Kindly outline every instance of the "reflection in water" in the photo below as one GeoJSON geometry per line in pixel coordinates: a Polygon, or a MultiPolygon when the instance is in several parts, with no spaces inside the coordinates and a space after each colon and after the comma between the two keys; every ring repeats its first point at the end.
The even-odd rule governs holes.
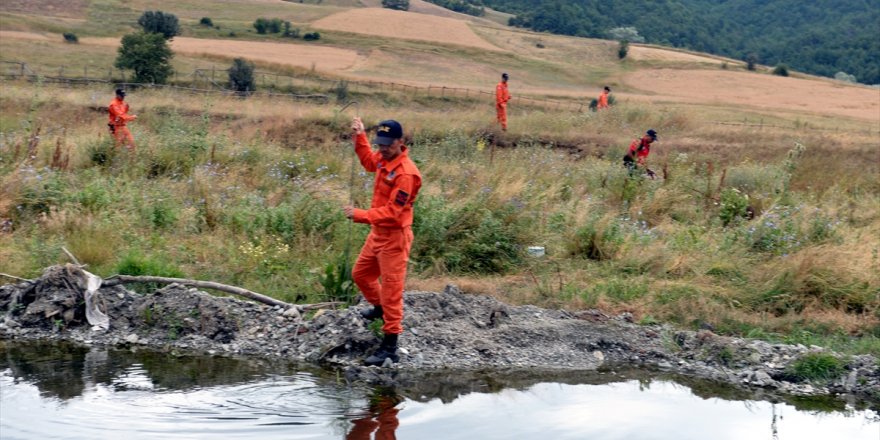
{"type": "Polygon", "coordinates": [[[352,420],[353,426],[346,437],[346,440],[372,440],[371,434],[375,433],[374,440],[393,440],[397,438],[395,434],[399,424],[397,405],[405,400],[392,389],[379,388],[374,391],[369,400],[368,414],[364,417],[352,420]]]}
{"type": "Polygon", "coordinates": [[[771,404],[739,390],[703,381],[653,376],[637,371],[612,371],[559,375],[444,372],[409,377],[398,389],[350,386],[332,372],[316,370],[305,372],[287,363],[208,357],[179,357],[142,351],[87,349],[61,345],[23,344],[0,341],[0,435],[3,439],[34,438],[122,438],[131,439],[232,438],[367,440],[502,439],[535,437],[549,439],[740,439],[797,440],[815,438],[880,439],[880,421],[875,411],[864,410],[835,399],[792,399],[771,404]]]}

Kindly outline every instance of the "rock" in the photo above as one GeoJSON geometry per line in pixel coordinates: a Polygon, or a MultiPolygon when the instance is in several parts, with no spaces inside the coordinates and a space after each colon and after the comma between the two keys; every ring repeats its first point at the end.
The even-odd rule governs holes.
{"type": "Polygon", "coordinates": [[[290,307],[281,314],[286,317],[295,319],[299,319],[301,316],[300,312],[299,312],[298,308],[294,307],[290,307]]]}
{"type": "Polygon", "coordinates": [[[672,365],[668,362],[664,361],[660,361],[662,362],[658,363],[658,367],[664,369],[668,369],[672,368],[672,365]]]}
{"type": "Polygon", "coordinates": [[[417,329],[415,328],[411,328],[410,331],[413,335],[419,335],[419,333],[417,329]]]}
{"type": "Polygon", "coordinates": [[[445,286],[443,294],[448,294],[457,295],[461,293],[461,292],[458,286],[454,284],[449,284],[445,286]]]}
{"type": "Polygon", "coordinates": [[[132,344],[136,344],[139,340],[139,338],[137,334],[132,333],[125,337],[125,341],[132,344]]]}
{"type": "Polygon", "coordinates": [[[847,392],[851,392],[855,387],[857,383],[858,370],[854,370],[849,373],[844,383],[844,388],[847,392]]]}
{"type": "MultiPolygon", "coordinates": [[[[592,352],[593,357],[597,359],[598,361],[603,362],[604,362],[605,358],[604,354],[600,351],[598,350],[596,350],[592,352]]],[[[639,358],[635,357],[633,358],[637,359],[639,358]]]]}
{"type": "Polygon", "coordinates": [[[762,370],[757,370],[750,376],[750,381],[755,385],[763,387],[773,384],[775,382],[768,373],[762,370]]]}

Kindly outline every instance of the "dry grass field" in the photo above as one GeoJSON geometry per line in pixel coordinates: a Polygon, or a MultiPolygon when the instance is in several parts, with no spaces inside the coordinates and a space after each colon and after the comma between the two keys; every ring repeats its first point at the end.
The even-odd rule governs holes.
{"type": "Polygon", "coordinates": [[[363,9],[353,9],[331,15],[313,22],[312,26],[318,29],[348,32],[398,39],[425,41],[446,44],[450,44],[489,50],[501,50],[474,33],[466,22],[458,19],[378,8],[365,8],[363,9]]]}

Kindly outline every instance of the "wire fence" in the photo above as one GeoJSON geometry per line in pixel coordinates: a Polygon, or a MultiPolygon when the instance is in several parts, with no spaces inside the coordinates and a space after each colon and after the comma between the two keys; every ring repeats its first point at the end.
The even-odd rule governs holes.
{"type": "MultiPolygon", "coordinates": [[[[403,83],[363,80],[330,79],[314,74],[295,75],[271,72],[254,71],[254,82],[258,90],[247,95],[283,98],[320,104],[327,104],[342,93],[397,93],[415,97],[428,97],[475,102],[484,102],[494,105],[495,97],[494,91],[442,86],[417,86],[403,83]]],[[[175,72],[166,84],[147,84],[130,82],[126,71],[109,67],[84,66],[82,70],[62,67],[56,68],[43,68],[41,72],[24,62],[0,60],[0,76],[4,79],[19,79],[69,85],[84,85],[98,83],[173,90],[196,94],[240,95],[241,93],[228,87],[228,69],[206,68],[196,68],[190,73],[175,72]]],[[[757,121],[711,121],[716,125],[747,127],[762,130],[766,128],[831,132],[862,132],[837,126],[832,128],[815,126],[806,122],[796,121],[791,125],[767,124],[761,119],[757,121]]],[[[512,105],[519,107],[535,107],[550,110],[583,112],[591,107],[583,101],[563,101],[521,96],[513,96],[512,105]]],[[[866,134],[880,134],[880,130],[866,129],[866,134]]]]}
{"type": "MultiPolygon", "coordinates": [[[[344,93],[397,93],[417,97],[430,97],[453,100],[484,101],[494,104],[495,96],[494,91],[442,86],[421,86],[392,82],[364,80],[331,79],[312,74],[294,75],[270,72],[254,71],[254,83],[257,90],[247,94],[251,95],[311,100],[320,103],[328,103],[331,97],[344,93]]],[[[206,68],[196,68],[190,73],[175,72],[169,79],[167,84],[152,84],[134,83],[124,70],[111,68],[85,67],[81,70],[62,67],[39,71],[26,63],[14,61],[0,61],[0,78],[70,85],[83,85],[97,83],[155,88],[164,88],[196,93],[216,93],[230,95],[241,94],[228,86],[228,69],[206,68]]],[[[521,96],[514,96],[510,104],[522,107],[538,107],[555,110],[582,111],[589,107],[582,102],[554,100],[521,96]]]]}

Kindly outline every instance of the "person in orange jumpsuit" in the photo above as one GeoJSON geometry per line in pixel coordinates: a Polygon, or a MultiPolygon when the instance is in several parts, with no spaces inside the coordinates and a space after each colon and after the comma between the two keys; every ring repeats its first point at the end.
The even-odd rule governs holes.
{"type": "Polygon", "coordinates": [[[601,94],[599,95],[597,105],[597,109],[600,110],[609,108],[608,98],[611,91],[610,87],[605,86],[601,94]]]}
{"type": "Polygon", "coordinates": [[[644,167],[651,178],[654,178],[654,172],[646,167],[646,159],[650,153],[651,144],[658,140],[657,132],[650,128],[643,137],[635,140],[631,143],[627,152],[623,159],[624,165],[629,171],[631,175],[634,174],[638,166],[644,167]]]}
{"type": "Polygon", "coordinates": [[[124,90],[120,89],[116,89],[116,96],[111,102],[108,107],[109,119],[108,126],[116,141],[116,147],[124,146],[130,151],[134,151],[136,147],[131,133],[126,124],[131,121],[135,120],[137,116],[128,114],[129,106],[124,100],[126,94],[124,90]]]}
{"type": "Polygon", "coordinates": [[[503,131],[507,131],[507,104],[511,98],[507,84],[509,77],[508,73],[503,73],[501,82],[498,83],[496,87],[496,106],[497,120],[501,125],[503,131]]]}
{"type": "Polygon", "coordinates": [[[369,415],[363,418],[357,419],[352,421],[353,426],[346,436],[346,440],[371,440],[371,434],[375,433],[375,440],[392,440],[396,439],[396,431],[399,426],[398,414],[400,410],[396,406],[403,401],[403,398],[393,393],[388,394],[380,392],[370,397],[369,415]]]}
{"type": "Polygon", "coordinates": [[[382,365],[387,358],[396,363],[399,359],[396,353],[398,337],[402,330],[404,284],[412,239],[413,205],[421,186],[421,176],[417,167],[409,157],[401,125],[395,120],[382,121],[378,126],[374,141],[378,146],[378,152],[371,148],[361,119],[356,117],[352,124],[355,151],[364,169],[375,174],[374,192],[370,208],[365,210],[349,206],[343,208],[345,215],[357,223],[371,224],[371,229],[352,271],[353,280],[365,297],[374,307],[361,314],[368,320],[384,318],[383,339],[378,350],[364,361],[368,365],[382,365]]]}

